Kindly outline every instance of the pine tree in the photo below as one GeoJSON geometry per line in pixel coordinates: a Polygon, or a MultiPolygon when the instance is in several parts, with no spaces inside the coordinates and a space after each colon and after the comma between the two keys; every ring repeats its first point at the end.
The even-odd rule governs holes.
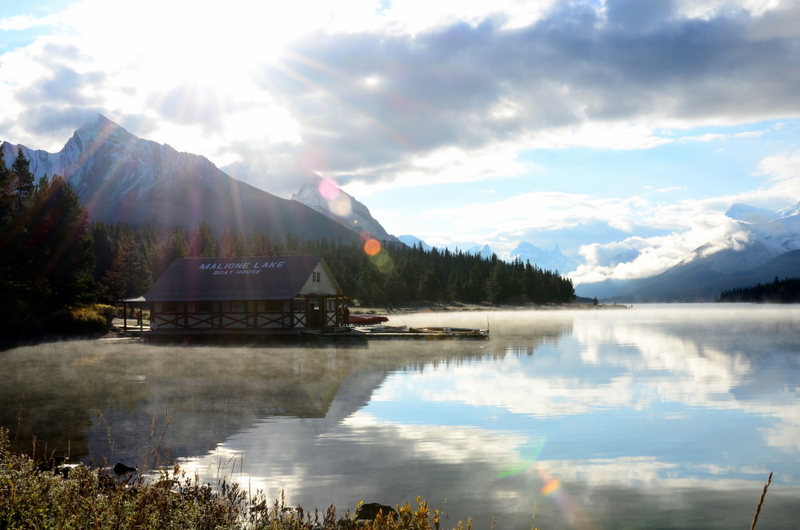
{"type": "Polygon", "coordinates": [[[424,299],[430,301],[439,301],[441,297],[441,293],[442,287],[441,283],[431,267],[427,267],[424,271],[420,280],[419,289],[419,295],[424,299]]]}
{"type": "Polygon", "coordinates": [[[52,180],[35,196],[35,204],[30,208],[36,215],[31,215],[32,221],[29,231],[28,247],[33,257],[33,267],[37,274],[36,287],[39,296],[47,295],[53,305],[57,307],[91,300],[94,294],[92,274],[94,267],[94,256],[92,250],[87,211],[81,204],[78,196],[67,182],[60,176],[54,175],[52,180]]]}
{"type": "Polygon", "coordinates": [[[133,245],[133,238],[129,233],[123,233],[118,239],[118,243],[114,252],[114,256],[110,266],[103,278],[105,296],[108,301],[116,301],[127,297],[127,272],[133,245]]]}
{"type": "Polygon", "coordinates": [[[21,147],[18,147],[17,156],[12,165],[11,171],[13,175],[14,183],[14,190],[17,196],[17,205],[20,210],[32,197],[35,190],[34,176],[30,169],[30,164],[23,153],[21,147]]]}
{"type": "Polygon", "coordinates": [[[209,225],[203,221],[190,233],[189,240],[189,257],[196,258],[207,258],[216,256],[216,245],[213,233],[209,225]]]}
{"type": "Polygon", "coordinates": [[[12,173],[7,166],[5,162],[4,151],[3,147],[6,143],[0,143],[0,224],[9,215],[13,196],[13,177],[12,173]]]}

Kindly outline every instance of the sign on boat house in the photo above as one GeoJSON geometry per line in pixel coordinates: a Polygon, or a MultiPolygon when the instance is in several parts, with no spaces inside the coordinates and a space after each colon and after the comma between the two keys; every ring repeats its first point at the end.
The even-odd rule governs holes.
{"type": "Polygon", "coordinates": [[[124,301],[135,304],[148,304],[151,313],[150,330],[156,333],[199,334],[221,332],[246,333],[266,333],[287,330],[319,329],[336,326],[336,306],[346,298],[323,258],[307,256],[282,257],[212,258],[176,259],[142,297],[124,301]]]}

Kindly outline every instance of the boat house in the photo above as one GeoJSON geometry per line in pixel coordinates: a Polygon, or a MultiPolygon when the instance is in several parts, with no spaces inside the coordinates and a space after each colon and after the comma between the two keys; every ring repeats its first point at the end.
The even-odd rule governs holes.
{"type": "Polygon", "coordinates": [[[150,330],[153,335],[233,334],[267,334],[337,327],[336,308],[346,298],[323,258],[307,256],[282,257],[206,258],[175,260],[142,297],[123,301],[125,305],[148,306],[150,311],[150,330]]]}

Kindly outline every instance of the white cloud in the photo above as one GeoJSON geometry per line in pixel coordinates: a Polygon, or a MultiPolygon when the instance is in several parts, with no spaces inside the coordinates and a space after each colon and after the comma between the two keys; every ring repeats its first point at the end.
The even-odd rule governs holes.
{"type": "Polygon", "coordinates": [[[51,16],[43,18],[39,18],[28,16],[14,16],[12,17],[0,19],[0,30],[5,31],[17,31],[24,30],[39,26],[47,25],[54,21],[54,17],[51,16]]]}
{"type": "Polygon", "coordinates": [[[757,174],[770,177],[771,180],[777,180],[800,179],[800,152],[796,152],[791,154],[780,154],[768,157],[762,160],[759,166],[759,170],[757,174]]]}
{"type": "Polygon", "coordinates": [[[746,132],[726,134],[716,133],[708,133],[696,136],[685,136],[680,138],[680,140],[687,141],[692,141],[707,142],[724,140],[758,138],[764,134],[764,131],[748,131],[746,132]]]}

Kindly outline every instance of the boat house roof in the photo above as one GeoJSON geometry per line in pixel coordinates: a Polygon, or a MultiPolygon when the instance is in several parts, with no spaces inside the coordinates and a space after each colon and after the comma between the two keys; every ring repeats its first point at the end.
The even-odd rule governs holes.
{"type": "Polygon", "coordinates": [[[288,300],[300,294],[315,269],[320,265],[339,295],[343,294],[323,258],[316,256],[287,256],[281,257],[206,258],[176,259],[141,298],[147,302],[219,301],[230,300],[288,300]]]}

